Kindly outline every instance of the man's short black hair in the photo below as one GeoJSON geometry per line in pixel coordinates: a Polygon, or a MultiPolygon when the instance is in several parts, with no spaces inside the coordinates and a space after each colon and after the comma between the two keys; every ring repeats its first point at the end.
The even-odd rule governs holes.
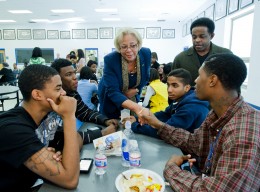
{"type": "Polygon", "coordinates": [[[9,67],[9,64],[6,62],[4,62],[2,63],[4,67],[9,67]]]}
{"type": "Polygon", "coordinates": [[[171,76],[175,77],[180,78],[180,81],[185,85],[191,85],[192,81],[192,78],[190,72],[185,69],[181,68],[179,68],[174,70],[173,70],[169,73],[167,78],[171,76]]]}
{"type": "Polygon", "coordinates": [[[77,59],[76,55],[70,55],[70,59],[77,59]]]}
{"type": "Polygon", "coordinates": [[[166,65],[164,65],[163,69],[163,73],[167,76],[170,72],[172,68],[172,62],[167,63],[166,65]]]}
{"type": "Polygon", "coordinates": [[[54,61],[51,65],[51,67],[55,69],[57,71],[59,72],[57,73],[60,73],[60,69],[64,67],[70,66],[73,64],[71,62],[66,59],[58,59],[54,61]]]}
{"type": "Polygon", "coordinates": [[[227,90],[236,90],[240,94],[241,90],[240,89],[242,84],[246,78],[247,74],[247,69],[245,64],[242,59],[235,55],[230,53],[217,53],[219,54],[214,54],[210,56],[205,60],[203,65],[202,66],[205,71],[208,75],[215,74],[219,79],[222,84],[223,87],[227,90]]]}
{"type": "Polygon", "coordinates": [[[207,27],[208,29],[208,33],[213,34],[215,29],[215,26],[214,21],[206,17],[203,17],[198,19],[194,21],[193,21],[190,27],[190,32],[192,35],[192,29],[195,27],[204,26],[202,27],[207,27]]]}
{"type": "Polygon", "coordinates": [[[24,69],[19,77],[18,85],[24,100],[27,101],[29,101],[31,97],[31,94],[32,90],[36,89],[40,90],[44,89],[45,85],[45,83],[49,81],[53,76],[58,75],[58,72],[54,69],[48,66],[36,64],[32,64],[25,68],[24,69]]]}
{"type": "Polygon", "coordinates": [[[95,61],[91,60],[89,60],[87,64],[88,67],[90,67],[94,64],[98,65],[99,64],[95,61]]]}
{"type": "Polygon", "coordinates": [[[89,68],[91,67],[85,66],[81,68],[80,75],[80,79],[87,79],[88,80],[92,78],[93,77],[93,73],[91,69],[89,68]]]}

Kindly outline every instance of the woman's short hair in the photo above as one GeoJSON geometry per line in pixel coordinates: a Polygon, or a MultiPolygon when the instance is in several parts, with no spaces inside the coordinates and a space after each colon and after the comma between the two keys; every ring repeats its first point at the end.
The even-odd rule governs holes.
{"type": "Polygon", "coordinates": [[[136,38],[139,50],[142,46],[142,38],[139,32],[133,28],[129,27],[127,27],[119,29],[115,37],[114,41],[114,45],[117,52],[120,52],[120,44],[123,39],[124,36],[128,34],[132,35],[136,38]]]}

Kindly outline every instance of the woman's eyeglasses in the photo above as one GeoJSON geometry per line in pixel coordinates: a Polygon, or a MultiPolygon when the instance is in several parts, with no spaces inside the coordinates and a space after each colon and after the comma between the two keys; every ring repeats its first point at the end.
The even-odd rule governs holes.
{"type": "Polygon", "coordinates": [[[133,44],[128,46],[126,45],[119,46],[121,47],[119,48],[123,51],[127,51],[128,48],[132,49],[130,50],[135,50],[137,48],[138,44],[133,44]]]}

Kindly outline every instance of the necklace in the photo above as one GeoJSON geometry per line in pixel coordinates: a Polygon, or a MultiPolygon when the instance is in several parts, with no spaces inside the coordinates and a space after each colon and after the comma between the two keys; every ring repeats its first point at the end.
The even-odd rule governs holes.
{"type": "Polygon", "coordinates": [[[137,72],[137,66],[135,62],[133,69],[128,71],[129,74],[132,74],[137,72]]]}

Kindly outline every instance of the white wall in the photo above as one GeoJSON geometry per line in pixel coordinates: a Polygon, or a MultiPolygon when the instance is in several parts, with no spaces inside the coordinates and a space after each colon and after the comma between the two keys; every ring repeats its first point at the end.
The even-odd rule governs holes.
{"type": "Polygon", "coordinates": [[[246,99],[250,102],[258,106],[260,106],[260,87],[258,83],[260,82],[260,61],[259,63],[260,44],[260,1],[257,1],[257,3],[255,3],[254,22],[253,33],[252,37],[253,39],[251,48],[250,75],[248,81],[247,92],[246,99]]]}
{"type": "MultiPolygon", "coordinates": [[[[260,80],[260,75],[258,75],[260,68],[259,62],[260,38],[260,1],[255,1],[253,6],[242,9],[215,22],[216,26],[214,39],[212,41],[216,44],[228,48],[230,44],[230,39],[231,19],[242,13],[246,12],[254,7],[254,23],[252,47],[251,52],[250,75],[248,81],[248,85],[246,90],[243,90],[243,95],[245,100],[256,105],[260,106],[260,89],[258,83],[260,80]]],[[[113,43],[113,39],[90,39],[50,40],[5,40],[1,39],[0,42],[0,48],[4,48],[9,59],[6,61],[10,64],[15,62],[15,48],[32,48],[36,46],[43,48],[54,48],[55,54],[60,53],[61,57],[65,57],[71,50],[81,48],[81,49],[90,48],[98,48],[99,52],[99,61],[101,62],[105,54],[109,53],[114,46],[113,43]]],[[[172,61],[177,54],[183,50],[184,46],[192,46],[190,34],[182,38],[182,26],[186,21],[195,17],[215,2],[215,0],[210,0],[200,9],[195,11],[194,13],[187,14],[187,18],[183,21],[174,23],[160,22],[162,23],[148,22],[141,25],[137,25],[133,23],[128,23],[125,25],[137,28],[156,27],[161,27],[161,29],[175,29],[175,39],[148,39],[144,38],[143,42],[143,46],[148,47],[153,51],[158,52],[159,63],[167,63],[172,61]]],[[[61,31],[74,29],[89,28],[113,27],[115,31],[115,27],[124,27],[124,26],[114,25],[99,26],[95,25],[80,25],[74,26],[51,24],[47,25],[29,24],[25,26],[0,25],[0,30],[7,29],[36,29],[57,30],[61,31]]]]}
{"type": "MultiPolygon", "coordinates": [[[[15,48],[31,48],[35,47],[46,48],[54,48],[55,54],[60,53],[61,57],[65,58],[70,51],[74,49],[98,48],[99,63],[103,60],[104,55],[110,52],[114,48],[113,39],[66,39],[48,40],[50,39],[42,40],[5,40],[1,39],[0,42],[0,48],[4,48],[8,58],[7,62],[10,64],[15,62],[15,48]]],[[[181,38],[180,23],[176,22],[177,23],[165,23],[158,25],[158,23],[145,23],[140,26],[130,23],[125,26],[120,26],[116,25],[112,26],[115,33],[115,28],[120,27],[129,27],[141,28],[152,27],[161,27],[161,29],[175,29],[175,34],[176,38],[172,39],[148,39],[144,38],[143,43],[143,47],[149,47],[153,51],[157,52],[159,59],[159,63],[167,63],[173,61],[175,55],[179,53],[183,49],[181,45],[181,38]]],[[[73,29],[83,29],[87,30],[89,28],[111,27],[111,25],[96,26],[92,25],[87,25],[79,24],[75,26],[51,24],[47,25],[31,24],[28,23],[28,25],[18,26],[20,25],[10,25],[3,27],[1,25],[0,30],[7,29],[41,29],[52,30],[66,31],[67,30],[71,31],[73,29]]]]}

